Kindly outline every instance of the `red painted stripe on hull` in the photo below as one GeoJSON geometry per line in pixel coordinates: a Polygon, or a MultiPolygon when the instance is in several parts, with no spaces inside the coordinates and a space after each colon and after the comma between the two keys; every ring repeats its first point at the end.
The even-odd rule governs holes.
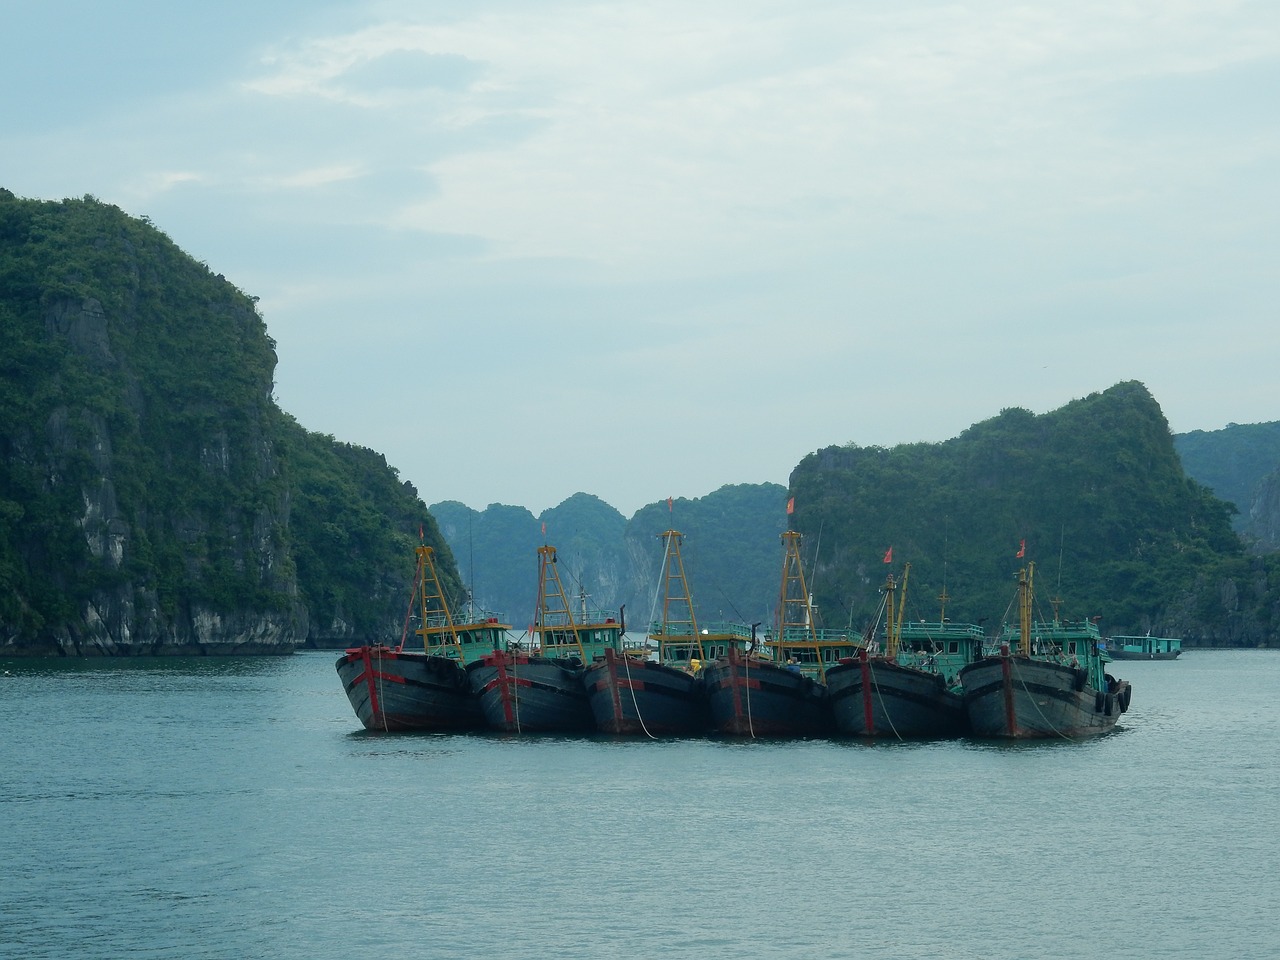
{"type": "Polygon", "coordinates": [[[503,710],[504,721],[509,730],[513,724],[515,716],[513,706],[514,696],[511,688],[506,684],[506,667],[504,658],[498,657],[496,662],[497,670],[497,678],[484,689],[491,689],[496,683],[500,687],[499,692],[503,710]]]}
{"type": "Polygon", "coordinates": [[[617,663],[613,649],[605,652],[608,674],[608,679],[611,686],[611,695],[614,724],[620,728],[624,720],[618,682],[617,663]]]}
{"type": "Polygon", "coordinates": [[[865,733],[869,736],[875,736],[875,728],[872,698],[870,665],[867,652],[864,647],[860,656],[865,733]]]}

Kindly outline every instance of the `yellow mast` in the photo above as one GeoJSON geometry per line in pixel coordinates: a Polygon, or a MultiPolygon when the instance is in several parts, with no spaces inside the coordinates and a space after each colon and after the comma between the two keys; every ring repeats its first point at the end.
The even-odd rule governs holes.
{"type": "Polygon", "coordinates": [[[682,535],[679,531],[670,529],[662,534],[666,544],[663,563],[664,585],[663,622],[663,633],[659,641],[661,645],[668,644],[672,625],[688,625],[689,634],[697,651],[697,657],[701,662],[706,660],[683,564],[681,551],[682,535]],[[680,613],[677,605],[681,604],[688,619],[676,619],[672,611],[673,604],[677,606],[676,614],[680,613]]]}
{"type": "Polygon", "coordinates": [[[420,600],[421,604],[421,628],[416,631],[423,639],[425,653],[431,653],[431,636],[439,636],[439,647],[451,646],[461,662],[464,658],[454,622],[441,586],[434,562],[434,548],[421,544],[416,550],[418,560],[420,600]],[[443,615],[444,623],[429,627],[429,603],[433,600],[437,602],[443,615]]]}
{"type": "Polygon", "coordinates": [[[886,656],[891,659],[896,658],[900,644],[900,638],[905,602],[906,589],[909,576],[910,564],[904,566],[904,573],[901,583],[901,594],[898,598],[896,612],[894,599],[897,586],[891,573],[887,576],[886,589],[888,595],[887,604],[887,633],[886,656]]]}
{"type": "Polygon", "coordinates": [[[1019,603],[1020,631],[1019,654],[1023,656],[1030,656],[1031,650],[1031,624],[1033,600],[1033,585],[1034,563],[1031,563],[1019,573],[1019,603]]]}
{"type": "Polygon", "coordinates": [[[788,628],[799,628],[808,633],[811,641],[817,643],[817,630],[799,553],[799,544],[802,535],[797,531],[786,531],[781,536],[786,545],[781,582],[781,590],[779,610],[779,642],[787,637],[788,628]],[[789,613],[793,607],[799,607],[803,612],[803,621],[797,621],[790,618],[789,613]]]}
{"type": "Polygon", "coordinates": [[[547,632],[564,634],[566,625],[573,638],[573,644],[577,646],[579,658],[585,663],[586,656],[572,612],[558,575],[556,548],[547,544],[538,548],[539,562],[539,580],[538,607],[534,626],[539,636],[539,645],[545,655],[545,636],[547,632]]]}

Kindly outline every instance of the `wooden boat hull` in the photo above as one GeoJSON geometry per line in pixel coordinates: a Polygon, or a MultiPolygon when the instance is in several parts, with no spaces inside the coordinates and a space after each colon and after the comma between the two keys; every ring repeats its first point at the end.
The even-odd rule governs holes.
{"type": "Polygon", "coordinates": [[[705,733],[708,723],[701,679],[679,668],[653,661],[632,659],[607,649],[604,657],[585,671],[584,680],[597,731],[612,734],[648,734],[654,736],[690,736],[705,733]]]}
{"type": "Polygon", "coordinates": [[[477,697],[487,726],[498,731],[516,733],[533,732],[570,733],[595,731],[595,724],[583,682],[583,666],[575,660],[499,651],[468,665],[466,669],[471,688],[477,697]]]}
{"type": "Polygon", "coordinates": [[[728,655],[720,658],[704,668],[703,678],[712,730],[721,734],[758,737],[815,736],[825,732],[825,688],[813,679],[774,663],[743,655],[731,648],[728,655]]]}
{"type": "Polygon", "coordinates": [[[894,736],[902,738],[942,738],[959,736],[967,732],[968,726],[963,698],[948,687],[942,675],[903,665],[883,657],[862,657],[851,661],[843,661],[827,670],[827,696],[835,729],[839,734],[855,736],[894,736]]]}
{"type": "Polygon", "coordinates": [[[353,709],[365,728],[371,730],[460,730],[483,728],[484,722],[479,703],[472,694],[464,669],[456,660],[419,652],[398,652],[383,646],[364,646],[347,650],[336,664],[337,672],[353,709]]]}
{"type": "Polygon", "coordinates": [[[1088,736],[1110,731],[1128,705],[1131,690],[1128,682],[1109,680],[1109,690],[1101,691],[1084,682],[1085,671],[1067,665],[1013,655],[985,658],[960,670],[966,710],[972,733],[980,737],[1023,739],[1088,736]]]}

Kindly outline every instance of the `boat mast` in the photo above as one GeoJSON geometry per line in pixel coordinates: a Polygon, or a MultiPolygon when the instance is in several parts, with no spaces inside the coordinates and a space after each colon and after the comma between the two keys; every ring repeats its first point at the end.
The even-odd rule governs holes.
{"type": "MultiPolygon", "coordinates": [[[[672,635],[683,636],[683,630],[672,631],[672,627],[687,627],[699,660],[706,660],[683,563],[681,551],[682,533],[671,528],[662,534],[665,544],[663,565],[664,593],[661,646],[665,646],[672,635]],[[679,618],[682,612],[685,618],[679,618]]],[[[664,660],[660,651],[659,659],[664,660]]]]}
{"type": "MultiPolygon", "coordinates": [[[[546,636],[549,631],[555,637],[562,637],[567,631],[572,637],[572,643],[577,646],[580,659],[585,663],[586,656],[572,611],[558,574],[558,562],[555,546],[544,545],[538,548],[539,562],[539,586],[537,614],[535,618],[535,629],[538,633],[542,650],[546,653],[546,636]]],[[[558,643],[553,646],[568,646],[558,643]]]]}
{"type": "Polygon", "coordinates": [[[894,607],[894,601],[896,586],[892,573],[889,574],[886,585],[888,617],[887,622],[887,633],[886,656],[891,659],[896,658],[900,644],[900,639],[905,603],[906,589],[909,576],[910,564],[904,566],[904,572],[901,584],[901,593],[898,597],[896,613],[894,607]]]}
{"type": "Polygon", "coordinates": [[[787,639],[789,631],[793,629],[807,633],[809,642],[817,643],[817,630],[810,596],[805,580],[798,547],[802,536],[798,531],[787,531],[780,535],[786,547],[783,565],[779,611],[779,623],[778,638],[780,642],[787,639]],[[792,610],[798,611],[794,616],[792,610]]]}
{"type": "Polygon", "coordinates": [[[1023,656],[1030,656],[1031,650],[1031,621],[1032,615],[1034,563],[1029,563],[1027,567],[1020,571],[1019,580],[1019,654],[1023,656]]]}
{"type": "Polygon", "coordinates": [[[422,544],[416,550],[420,574],[421,626],[417,632],[423,637],[424,649],[427,653],[431,653],[431,639],[433,635],[439,637],[438,646],[452,645],[460,661],[464,659],[456,628],[434,564],[434,548],[422,544]],[[429,628],[429,613],[428,606],[431,601],[435,601],[439,607],[439,611],[434,613],[437,619],[443,614],[443,623],[429,628]],[[442,636],[442,632],[449,634],[447,639],[442,636]]]}

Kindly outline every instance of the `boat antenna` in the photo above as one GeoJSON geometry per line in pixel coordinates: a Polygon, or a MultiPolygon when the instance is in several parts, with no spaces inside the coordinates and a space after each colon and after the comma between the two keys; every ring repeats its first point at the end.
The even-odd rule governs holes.
{"type": "Polygon", "coordinates": [[[1065,535],[1065,522],[1060,528],[1060,539],[1059,560],[1057,576],[1057,583],[1056,588],[1058,593],[1061,594],[1061,582],[1063,566],[1065,535]]]}
{"type": "Polygon", "coordinates": [[[1057,583],[1055,589],[1055,596],[1051,600],[1054,612],[1054,623],[1059,622],[1059,608],[1062,603],[1061,581],[1062,577],[1064,552],[1065,532],[1065,523],[1060,528],[1060,536],[1059,559],[1057,575],[1057,583]]]}

